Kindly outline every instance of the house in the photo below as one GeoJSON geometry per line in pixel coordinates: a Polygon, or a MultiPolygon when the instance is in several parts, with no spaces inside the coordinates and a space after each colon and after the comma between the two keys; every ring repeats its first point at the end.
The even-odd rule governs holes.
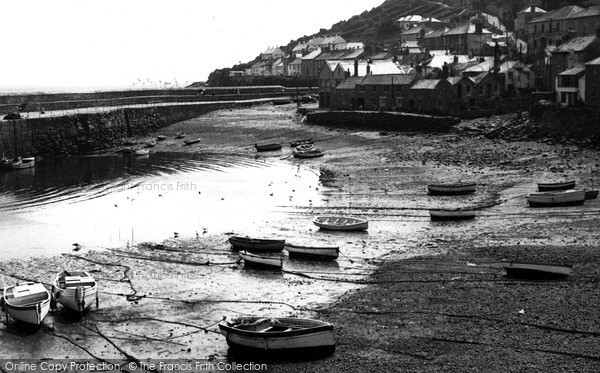
{"type": "Polygon", "coordinates": [[[292,76],[296,76],[301,75],[302,58],[296,58],[292,60],[294,61],[289,62],[288,67],[288,75],[292,76]]]}
{"type": "Polygon", "coordinates": [[[271,66],[271,74],[273,75],[277,75],[281,76],[284,75],[284,59],[282,58],[278,58],[271,66]]]}
{"type": "Polygon", "coordinates": [[[409,88],[408,95],[400,101],[398,107],[404,110],[433,113],[447,113],[455,111],[456,106],[456,99],[453,85],[446,79],[421,79],[409,88]]]}
{"type": "Polygon", "coordinates": [[[406,54],[410,55],[411,54],[417,54],[421,53],[422,50],[419,46],[417,41],[405,41],[407,42],[402,43],[400,47],[401,51],[402,54],[406,54]]]}
{"type": "Polygon", "coordinates": [[[402,35],[401,33],[400,38],[401,43],[405,43],[409,41],[417,41],[423,38],[427,33],[432,31],[431,29],[424,27],[426,26],[419,25],[406,30],[402,31],[402,35]]]}
{"type": "Polygon", "coordinates": [[[472,76],[464,76],[457,84],[457,98],[466,106],[482,106],[487,101],[491,99],[499,98],[502,91],[500,81],[492,73],[487,72],[472,76]]]}
{"type": "Polygon", "coordinates": [[[481,21],[488,25],[492,28],[502,33],[506,32],[505,26],[503,25],[498,17],[484,12],[480,12],[472,17],[470,17],[470,21],[475,24],[477,21],[481,21]]]}
{"type": "Polygon", "coordinates": [[[245,71],[241,70],[230,70],[229,73],[229,77],[243,76],[245,75],[245,71]]]}
{"type": "Polygon", "coordinates": [[[306,43],[308,47],[307,48],[308,52],[311,52],[315,50],[319,49],[319,45],[323,40],[325,38],[319,37],[315,37],[313,38],[312,38],[306,43]]]}
{"type": "Polygon", "coordinates": [[[585,64],[585,101],[586,105],[593,107],[600,110],[600,57],[586,63],[585,64]]]}
{"type": "Polygon", "coordinates": [[[485,29],[479,24],[465,23],[449,30],[443,36],[443,49],[450,50],[452,54],[475,55],[479,55],[484,44],[492,40],[492,34],[489,30],[485,29]]]}
{"type": "Polygon", "coordinates": [[[595,34],[600,27],[600,5],[596,5],[583,10],[574,14],[568,18],[566,26],[568,30],[574,31],[575,35],[579,36],[584,35],[595,34]]]}
{"type": "MultiPolygon", "coordinates": [[[[528,50],[530,55],[543,55],[545,48],[549,45],[556,45],[562,41],[565,35],[569,38],[577,35],[569,34],[569,29],[567,25],[567,20],[573,15],[585,9],[575,5],[570,5],[546,13],[539,16],[526,23],[527,33],[528,50]]],[[[535,62],[540,63],[540,61],[535,62]]]]}
{"type": "Polygon", "coordinates": [[[523,62],[517,61],[504,61],[499,66],[499,70],[497,74],[498,78],[503,81],[503,86],[505,87],[505,91],[511,96],[519,96],[524,91],[528,91],[533,89],[535,84],[535,76],[531,68],[523,62]]]}
{"type": "Polygon", "coordinates": [[[292,50],[292,56],[297,57],[295,58],[300,58],[306,54],[308,53],[308,44],[306,43],[298,43],[292,50]]]}
{"type": "Polygon", "coordinates": [[[469,61],[469,56],[463,55],[459,55],[439,54],[432,51],[431,54],[433,54],[430,60],[423,62],[422,67],[422,71],[423,75],[427,75],[430,72],[437,70],[442,70],[444,65],[448,65],[448,66],[459,63],[465,63],[469,61]]]}
{"type": "Polygon", "coordinates": [[[450,30],[449,28],[445,27],[438,30],[433,31],[428,33],[421,38],[420,41],[423,47],[432,50],[440,50],[444,49],[443,36],[446,32],[450,30]]]}
{"type": "Polygon", "coordinates": [[[417,78],[417,74],[385,74],[383,75],[367,75],[355,85],[355,90],[356,98],[355,103],[358,108],[362,108],[368,110],[391,110],[397,107],[408,95],[409,88],[417,78]]]}
{"type": "Polygon", "coordinates": [[[335,89],[336,92],[335,95],[334,107],[338,109],[350,110],[358,108],[356,93],[356,85],[364,78],[361,76],[350,76],[340,83],[335,89]]]}
{"type": "Polygon", "coordinates": [[[423,21],[424,19],[422,16],[418,15],[408,15],[406,16],[401,17],[397,20],[399,27],[403,30],[407,30],[412,28],[423,21]]]}
{"type": "Polygon", "coordinates": [[[338,35],[333,35],[335,36],[330,36],[326,37],[318,44],[319,48],[331,51],[338,50],[346,49],[347,42],[345,39],[338,35]]]}
{"type": "Polygon", "coordinates": [[[316,77],[317,73],[316,64],[314,60],[317,57],[322,53],[321,49],[316,49],[301,58],[302,63],[301,64],[301,76],[311,76],[316,77]]]}
{"type": "Polygon", "coordinates": [[[280,48],[276,47],[270,47],[265,51],[261,53],[261,60],[264,61],[271,60],[275,60],[284,56],[285,54],[280,48]]]}
{"type": "Polygon", "coordinates": [[[356,50],[361,49],[361,50],[365,48],[365,47],[364,43],[360,42],[348,42],[345,48],[351,50],[349,49],[356,50]]]}
{"type": "Polygon", "coordinates": [[[523,35],[526,30],[526,24],[535,18],[547,13],[545,10],[535,6],[530,6],[518,12],[516,17],[514,21],[514,26],[515,30],[519,35],[523,35]]]}
{"type": "Polygon", "coordinates": [[[576,65],[582,65],[600,56],[600,39],[595,35],[588,35],[586,36],[578,37],[568,41],[555,48],[551,53],[550,68],[551,90],[554,90],[556,78],[559,74],[568,69],[572,68],[576,65]]]}
{"type": "Polygon", "coordinates": [[[571,106],[586,102],[585,101],[585,83],[586,79],[585,70],[585,66],[581,65],[577,65],[561,73],[556,78],[555,87],[556,95],[556,102],[563,106],[571,106]]]}

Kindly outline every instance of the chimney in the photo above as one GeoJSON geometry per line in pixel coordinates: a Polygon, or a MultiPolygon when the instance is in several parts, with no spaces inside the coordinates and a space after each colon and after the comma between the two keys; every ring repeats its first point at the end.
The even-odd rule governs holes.
{"type": "Polygon", "coordinates": [[[449,68],[446,62],[444,62],[442,69],[442,79],[447,79],[449,76],[449,68]]]}
{"type": "Polygon", "coordinates": [[[366,73],[366,75],[370,75],[371,71],[370,66],[371,65],[367,64],[366,73]]]}
{"type": "Polygon", "coordinates": [[[477,22],[475,25],[475,33],[478,34],[482,34],[482,26],[481,22],[477,22]]]}
{"type": "Polygon", "coordinates": [[[454,63],[458,63],[459,61],[459,59],[457,55],[455,55],[453,59],[453,60],[454,63]]]}
{"type": "Polygon", "coordinates": [[[494,48],[494,56],[493,71],[494,73],[498,73],[499,71],[499,47],[498,42],[496,42],[494,48]]]}
{"type": "Polygon", "coordinates": [[[358,77],[358,61],[356,58],[354,61],[354,75],[352,76],[357,77],[358,77]]]}

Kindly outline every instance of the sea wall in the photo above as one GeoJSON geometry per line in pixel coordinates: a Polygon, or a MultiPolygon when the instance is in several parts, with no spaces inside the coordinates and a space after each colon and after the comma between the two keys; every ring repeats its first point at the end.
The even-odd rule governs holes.
{"type": "Polygon", "coordinates": [[[130,108],[96,113],[68,115],[68,116],[0,121],[0,151],[8,157],[21,156],[36,156],[49,157],[66,156],[105,149],[120,145],[125,138],[141,136],[153,132],[177,122],[193,118],[216,110],[254,105],[256,102],[239,102],[233,103],[224,102],[213,104],[201,104],[151,107],[143,108],[130,108]]]}
{"type": "Polygon", "coordinates": [[[450,127],[461,122],[458,118],[454,117],[425,115],[409,113],[393,112],[357,111],[316,111],[306,113],[308,123],[319,125],[348,127],[395,131],[443,132],[448,131],[450,127]]]}

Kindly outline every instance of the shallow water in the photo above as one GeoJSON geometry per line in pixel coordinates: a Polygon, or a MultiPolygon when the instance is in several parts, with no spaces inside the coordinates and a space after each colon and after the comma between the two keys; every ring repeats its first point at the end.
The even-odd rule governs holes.
{"type": "Polygon", "coordinates": [[[145,156],[105,155],[40,161],[33,170],[0,172],[0,232],[3,258],[19,258],[70,251],[76,243],[86,248],[121,247],[147,241],[157,241],[176,236],[182,238],[211,233],[237,232],[245,235],[257,223],[274,219],[297,206],[319,205],[319,172],[306,166],[299,166],[278,159],[258,160],[220,154],[189,154],[158,152],[145,156]]]}

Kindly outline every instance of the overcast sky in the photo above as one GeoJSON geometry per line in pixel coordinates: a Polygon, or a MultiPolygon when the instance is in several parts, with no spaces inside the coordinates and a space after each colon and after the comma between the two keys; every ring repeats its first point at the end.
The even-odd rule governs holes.
{"type": "Polygon", "coordinates": [[[329,28],[333,24],[381,4],[384,0],[304,0],[296,2],[277,0],[164,0],[0,0],[0,38],[3,48],[0,59],[0,91],[45,90],[73,90],[123,88],[139,88],[148,87],[151,80],[155,85],[167,82],[183,86],[195,81],[206,80],[209,73],[215,69],[251,60],[270,46],[287,44],[290,40],[315,33],[321,28],[329,28]]]}

